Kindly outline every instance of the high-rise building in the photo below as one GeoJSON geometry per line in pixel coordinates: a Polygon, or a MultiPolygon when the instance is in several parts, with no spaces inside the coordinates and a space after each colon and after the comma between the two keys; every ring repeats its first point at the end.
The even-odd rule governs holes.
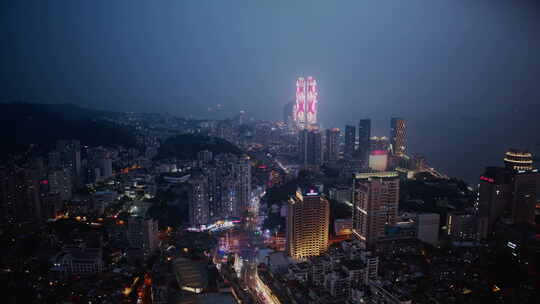
{"type": "Polygon", "coordinates": [[[251,166],[248,160],[244,159],[240,159],[234,166],[234,177],[237,183],[236,192],[237,208],[239,209],[234,213],[238,215],[236,216],[240,216],[247,211],[250,206],[251,198],[251,166]]]}
{"type": "Polygon", "coordinates": [[[0,212],[4,221],[9,223],[16,222],[37,220],[41,218],[41,207],[39,193],[40,189],[39,180],[39,176],[36,170],[25,168],[14,167],[0,170],[0,212]]]}
{"type": "Polygon", "coordinates": [[[110,156],[109,156],[107,152],[103,157],[96,159],[96,167],[98,170],[99,176],[96,176],[96,180],[104,180],[109,178],[112,177],[113,173],[112,168],[112,160],[110,156]]]}
{"type": "Polygon", "coordinates": [[[523,150],[515,149],[509,149],[506,153],[504,159],[505,167],[508,169],[518,171],[525,171],[533,169],[533,160],[532,153],[523,150]]]}
{"type": "Polygon", "coordinates": [[[540,190],[540,173],[536,170],[532,171],[518,172],[514,174],[513,179],[514,182],[513,187],[512,213],[513,223],[527,223],[535,226],[535,210],[537,201],[539,196],[538,194],[540,190]]]}
{"type": "Polygon", "coordinates": [[[478,238],[477,234],[476,219],[475,215],[469,212],[454,211],[447,214],[447,220],[446,224],[447,230],[447,234],[455,241],[470,241],[475,240],[478,238]]]}
{"type": "Polygon", "coordinates": [[[370,138],[370,151],[377,150],[384,150],[388,151],[390,148],[390,143],[388,138],[383,136],[384,137],[380,137],[374,136],[370,138]]]}
{"type": "Polygon", "coordinates": [[[388,167],[388,151],[384,150],[374,150],[370,152],[369,159],[369,168],[376,171],[386,171],[388,167]]]}
{"type": "Polygon", "coordinates": [[[309,76],[306,81],[304,77],[299,77],[296,82],[296,101],[294,105],[294,119],[297,129],[301,130],[312,125],[317,125],[318,105],[318,99],[317,82],[313,77],[309,76]]]}
{"type": "Polygon", "coordinates": [[[487,167],[484,174],[480,178],[478,202],[478,231],[480,238],[485,239],[493,231],[496,221],[503,216],[505,212],[509,207],[509,203],[512,199],[511,174],[506,168],[500,167],[487,167]]]}
{"type": "Polygon", "coordinates": [[[317,83],[315,79],[310,75],[307,79],[306,110],[305,109],[306,115],[306,121],[308,125],[317,125],[318,105],[318,98],[317,83]]]}
{"type": "Polygon", "coordinates": [[[321,195],[316,187],[309,187],[304,189],[298,189],[294,196],[290,198],[288,204],[286,228],[287,234],[286,246],[288,255],[298,260],[304,260],[310,257],[319,255],[327,250],[328,246],[329,218],[329,201],[321,195]]]}
{"type": "Polygon", "coordinates": [[[397,172],[380,172],[376,173],[358,173],[353,176],[353,236],[358,239],[364,242],[367,248],[373,248],[376,244],[377,240],[386,235],[386,227],[395,225],[397,221],[398,206],[399,198],[399,177],[397,172]]]}
{"type": "Polygon", "coordinates": [[[435,246],[438,242],[439,236],[439,229],[440,215],[437,213],[421,213],[416,216],[417,234],[417,238],[423,242],[429,243],[435,246]]]}
{"type": "Polygon", "coordinates": [[[68,167],[72,172],[72,177],[74,181],[77,181],[81,174],[81,151],[80,142],[76,140],[57,140],[57,150],[60,154],[60,159],[62,167],[68,167]]]}
{"type": "Polygon", "coordinates": [[[351,159],[353,156],[355,152],[356,134],[356,130],[355,126],[351,125],[347,125],[345,128],[345,143],[344,154],[347,159],[351,159]]]}
{"type": "Polygon", "coordinates": [[[299,157],[301,165],[304,169],[313,170],[317,171],[322,162],[322,148],[321,135],[318,130],[312,130],[304,129],[299,132],[299,157]]]}
{"type": "Polygon", "coordinates": [[[367,163],[370,150],[371,128],[371,119],[362,119],[359,121],[358,132],[358,147],[357,151],[360,159],[365,163],[367,163]]]}
{"type": "Polygon", "coordinates": [[[206,176],[199,172],[195,172],[192,176],[190,180],[191,188],[191,192],[189,206],[189,217],[191,225],[197,227],[203,225],[208,224],[209,220],[208,181],[206,176]]]}
{"type": "Polygon", "coordinates": [[[138,248],[143,250],[145,255],[149,255],[158,248],[159,243],[158,232],[158,221],[153,219],[140,217],[130,217],[128,220],[128,239],[129,243],[132,248],[138,248]]]}
{"type": "Polygon", "coordinates": [[[406,122],[403,118],[399,118],[393,117],[395,118],[391,118],[391,128],[390,141],[392,149],[394,155],[398,156],[402,156],[406,154],[406,122]]]}
{"type": "Polygon", "coordinates": [[[298,129],[300,130],[304,128],[306,124],[306,115],[305,111],[306,105],[306,85],[304,77],[299,77],[296,82],[296,101],[294,107],[294,119],[296,123],[298,129]]]}
{"type": "Polygon", "coordinates": [[[332,129],[327,129],[326,131],[325,144],[325,162],[329,163],[333,163],[337,161],[339,157],[339,141],[340,131],[337,127],[332,129]]]}
{"type": "Polygon", "coordinates": [[[60,168],[49,171],[48,177],[48,181],[49,191],[51,193],[59,194],[62,201],[69,200],[72,196],[72,179],[71,175],[72,171],[68,168],[60,168]]]}

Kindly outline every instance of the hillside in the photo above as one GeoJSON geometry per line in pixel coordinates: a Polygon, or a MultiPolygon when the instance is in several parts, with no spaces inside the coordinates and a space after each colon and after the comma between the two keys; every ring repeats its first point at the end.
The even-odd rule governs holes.
{"type": "Polygon", "coordinates": [[[111,123],[98,120],[104,112],[84,109],[74,105],[64,104],[54,104],[56,105],[21,103],[5,103],[0,105],[0,133],[4,148],[0,153],[0,158],[4,158],[11,154],[17,154],[26,151],[30,144],[38,145],[40,150],[45,151],[54,146],[56,141],[62,139],[79,139],[82,144],[92,146],[114,146],[121,145],[129,147],[136,146],[135,138],[130,131],[111,123]]]}
{"type": "Polygon", "coordinates": [[[187,134],[182,134],[167,139],[160,147],[158,151],[158,155],[154,158],[158,160],[170,158],[185,159],[195,159],[198,151],[207,150],[212,151],[214,155],[222,153],[230,153],[238,155],[242,154],[242,151],[235,145],[223,139],[219,138],[199,135],[187,134]]]}

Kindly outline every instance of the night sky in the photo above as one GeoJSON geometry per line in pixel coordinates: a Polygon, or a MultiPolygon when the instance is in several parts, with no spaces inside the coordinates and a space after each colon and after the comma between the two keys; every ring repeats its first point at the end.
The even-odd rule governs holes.
{"type": "Polygon", "coordinates": [[[402,116],[409,120],[409,151],[424,153],[433,165],[452,175],[474,181],[485,165],[500,165],[503,151],[511,145],[540,151],[540,6],[538,1],[455,0],[361,1],[186,1],[110,1],[28,1],[15,0],[0,2],[0,101],[22,100],[49,103],[74,103],[85,107],[119,111],[158,112],[197,117],[226,117],[243,109],[257,118],[281,119],[283,105],[294,98],[295,77],[312,75],[319,81],[320,119],[324,127],[340,127],[366,117],[373,118],[374,135],[388,135],[390,116],[402,116]],[[224,105],[221,113],[207,112],[217,104],[224,105]]]}

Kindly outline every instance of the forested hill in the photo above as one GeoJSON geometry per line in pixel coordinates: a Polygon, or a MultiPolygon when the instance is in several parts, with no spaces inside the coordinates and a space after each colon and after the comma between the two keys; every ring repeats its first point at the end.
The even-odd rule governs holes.
{"type": "Polygon", "coordinates": [[[167,139],[160,147],[156,159],[165,159],[169,158],[186,159],[195,159],[198,152],[204,150],[212,151],[214,155],[222,153],[230,153],[238,155],[242,154],[242,150],[235,145],[223,139],[219,138],[199,135],[187,134],[182,134],[167,139]]]}
{"type": "Polygon", "coordinates": [[[62,139],[78,139],[83,144],[91,146],[115,146],[120,145],[128,147],[136,146],[135,138],[131,131],[112,123],[103,121],[98,119],[104,112],[86,109],[70,104],[42,104],[20,103],[0,103],[0,132],[3,148],[0,152],[0,158],[4,159],[11,154],[21,153],[27,150],[30,144],[38,145],[40,150],[46,150],[54,146],[56,141],[62,139]]]}

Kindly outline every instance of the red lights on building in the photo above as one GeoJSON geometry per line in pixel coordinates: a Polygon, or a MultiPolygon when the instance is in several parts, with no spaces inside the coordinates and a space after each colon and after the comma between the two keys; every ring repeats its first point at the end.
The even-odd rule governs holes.
{"type": "Polygon", "coordinates": [[[388,153],[388,151],[384,150],[373,150],[372,152],[371,150],[371,155],[387,155],[388,153]]]}
{"type": "Polygon", "coordinates": [[[496,181],[492,178],[487,177],[483,176],[480,176],[480,180],[485,181],[490,183],[494,183],[496,181]]]}

